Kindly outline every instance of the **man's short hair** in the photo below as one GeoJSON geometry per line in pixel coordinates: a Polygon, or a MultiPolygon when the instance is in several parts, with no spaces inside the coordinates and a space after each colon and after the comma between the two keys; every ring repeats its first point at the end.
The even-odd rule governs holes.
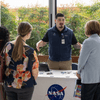
{"type": "Polygon", "coordinates": [[[64,17],[64,14],[60,13],[57,13],[56,16],[56,20],[57,18],[58,17],[64,17]]]}

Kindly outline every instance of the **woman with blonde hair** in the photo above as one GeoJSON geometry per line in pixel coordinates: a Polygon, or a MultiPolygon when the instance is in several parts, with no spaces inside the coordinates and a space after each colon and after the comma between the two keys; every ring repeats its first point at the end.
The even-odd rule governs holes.
{"type": "Polygon", "coordinates": [[[8,100],[31,100],[32,94],[33,94],[34,86],[35,84],[36,86],[36,79],[38,76],[38,66],[39,64],[35,50],[29,46],[25,43],[27,39],[28,40],[30,38],[32,30],[32,25],[31,27],[30,23],[26,22],[21,22],[18,27],[18,38],[17,36],[16,40],[8,42],[5,48],[4,49],[3,53],[5,57],[6,66],[6,70],[5,73],[6,77],[4,81],[5,85],[5,89],[8,100]]]}
{"type": "Polygon", "coordinates": [[[85,35],[89,37],[90,38],[88,38],[84,40],[82,48],[80,54],[78,62],[78,70],[77,77],[80,78],[81,78],[82,87],[81,88],[81,100],[100,100],[100,36],[99,38],[100,32],[100,24],[99,22],[95,20],[90,20],[92,21],[88,21],[85,26],[85,35]]]}

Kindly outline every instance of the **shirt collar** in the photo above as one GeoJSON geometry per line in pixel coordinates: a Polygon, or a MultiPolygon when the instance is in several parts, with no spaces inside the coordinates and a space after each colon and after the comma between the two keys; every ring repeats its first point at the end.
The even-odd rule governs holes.
{"type": "Polygon", "coordinates": [[[98,37],[99,35],[95,33],[96,34],[93,34],[89,37],[98,37]]]}
{"type": "Polygon", "coordinates": [[[65,26],[64,25],[64,29],[61,31],[60,32],[56,26],[55,25],[56,30],[60,33],[64,33],[62,32],[65,30],[65,26]]]}

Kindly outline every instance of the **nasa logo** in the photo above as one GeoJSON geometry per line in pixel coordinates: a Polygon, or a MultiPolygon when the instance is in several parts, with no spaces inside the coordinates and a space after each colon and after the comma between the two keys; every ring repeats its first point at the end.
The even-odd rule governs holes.
{"type": "Polygon", "coordinates": [[[65,92],[64,91],[66,88],[67,87],[63,88],[59,85],[58,84],[54,84],[50,86],[47,92],[47,95],[50,100],[63,100],[64,96],[65,96],[65,92]]]}

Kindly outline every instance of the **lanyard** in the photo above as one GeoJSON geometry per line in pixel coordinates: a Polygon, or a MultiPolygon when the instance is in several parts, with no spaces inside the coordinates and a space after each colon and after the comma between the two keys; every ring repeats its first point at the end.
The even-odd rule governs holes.
{"type": "Polygon", "coordinates": [[[62,38],[64,38],[64,34],[62,32],[61,34],[62,38]]]}

